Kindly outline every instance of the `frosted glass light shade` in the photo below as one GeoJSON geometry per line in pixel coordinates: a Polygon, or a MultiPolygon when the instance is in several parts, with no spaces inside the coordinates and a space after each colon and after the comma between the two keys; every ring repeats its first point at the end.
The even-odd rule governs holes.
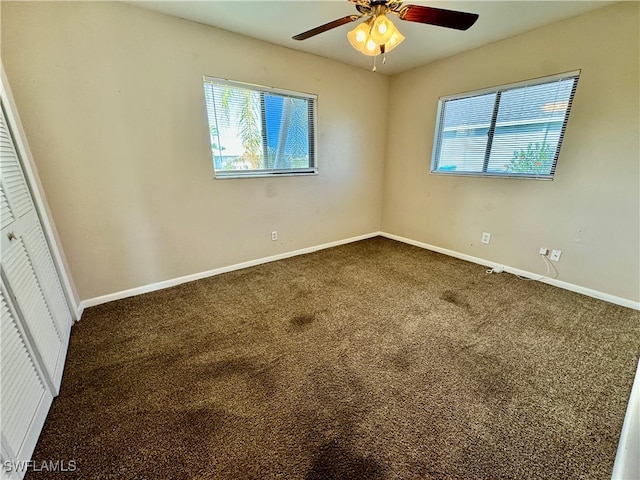
{"type": "Polygon", "coordinates": [[[382,14],[375,18],[371,32],[371,39],[379,45],[385,44],[390,40],[392,36],[397,30],[393,23],[385,16],[387,15],[382,14]]]}
{"type": "Polygon", "coordinates": [[[367,22],[363,22],[347,33],[347,37],[352,46],[358,51],[363,52],[368,39],[369,39],[369,33],[370,27],[367,22]]]}
{"type": "Polygon", "coordinates": [[[388,42],[385,45],[385,52],[389,52],[403,41],[404,41],[405,38],[396,28],[395,31],[388,42]]]}

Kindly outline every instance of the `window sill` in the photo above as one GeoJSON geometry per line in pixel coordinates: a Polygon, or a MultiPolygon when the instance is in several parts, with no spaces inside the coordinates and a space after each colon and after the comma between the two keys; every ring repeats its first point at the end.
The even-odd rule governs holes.
{"type": "Polygon", "coordinates": [[[269,173],[265,172],[253,173],[245,173],[215,174],[214,179],[218,180],[235,179],[260,178],[288,177],[297,176],[311,176],[318,175],[318,171],[300,172],[273,172],[269,173]]]}
{"type": "Polygon", "coordinates": [[[431,171],[430,174],[434,175],[456,177],[472,177],[495,178],[500,178],[524,180],[535,180],[552,181],[554,176],[546,175],[542,175],[512,174],[488,173],[466,172],[462,172],[458,171],[454,172],[440,171],[431,171]]]}

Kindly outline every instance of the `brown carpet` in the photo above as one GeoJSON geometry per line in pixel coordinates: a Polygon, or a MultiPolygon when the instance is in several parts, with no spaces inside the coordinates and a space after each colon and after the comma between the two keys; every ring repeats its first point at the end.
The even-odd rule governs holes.
{"type": "Polygon", "coordinates": [[[59,474],[31,472],[27,478],[154,479],[390,479],[609,478],[640,349],[640,313],[509,274],[487,275],[483,267],[382,238],[376,238],[259,266],[88,309],[73,330],[60,397],[55,400],[33,459],[75,461],[77,472],[59,474]]]}

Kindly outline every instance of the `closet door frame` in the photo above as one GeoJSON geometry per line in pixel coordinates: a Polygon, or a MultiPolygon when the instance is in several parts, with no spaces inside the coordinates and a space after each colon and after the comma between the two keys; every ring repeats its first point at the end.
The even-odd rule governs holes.
{"type": "Polygon", "coordinates": [[[58,244],[58,236],[50,216],[50,211],[44,195],[35,164],[24,133],[3,64],[0,61],[0,97],[8,128],[13,138],[15,148],[22,166],[23,172],[34,203],[36,211],[43,229],[45,238],[49,247],[55,268],[58,274],[66,301],[74,322],[79,320],[82,314],[83,308],[77,297],[74,284],[65,266],[64,255],[58,244]]]}

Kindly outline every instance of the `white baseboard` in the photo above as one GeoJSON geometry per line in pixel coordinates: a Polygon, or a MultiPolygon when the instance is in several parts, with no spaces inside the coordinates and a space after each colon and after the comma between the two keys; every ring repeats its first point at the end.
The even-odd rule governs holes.
{"type": "Polygon", "coordinates": [[[78,322],[81,318],[85,308],[84,302],[80,302],[77,307],[76,312],[76,318],[75,322],[78,322]]]}
{"type": "Polygon", "coordinates": [[[79,318],[85,308],[95,306],[116,300],[143,294],[171,287],[185,283],[241,269],[313,252],[370,238],[381,235],[380,231],[323,244],[271,256],[227,266],[151,284],[81,301],[79,307],[79,318]]]}
{"type": "Polygon", "coordinates": [[[545,277],[542,278],[537,274],[512,267],[506,266],[484,259],[461,253],[385,232],[378,231],[354,237],[271,256],[223,267],[147,285],[81,301],[78,308],[78,320],[86,308],[125,298],[155,291],[197,280],[249,267],[271,262],[374,237],[381,236],[415,246],[492,268],[503,267],[506,272],[533,279],[561,288],[612,303],[640,311],[640,302],[616,296],[559,280],[545,277]]]}
{"type": "Polygon", "coordinates": [[[422,248],[492,268],[502,267],[505,272],[537,280],[544,283],[619,305],[637,310],[640,310],[640,302],[612,295],[602,292],[548,277],[542,277],[538,274],[526,271],[462,253],[428,244],[385,232],[380,232],[381,236],[422,248]]]}

